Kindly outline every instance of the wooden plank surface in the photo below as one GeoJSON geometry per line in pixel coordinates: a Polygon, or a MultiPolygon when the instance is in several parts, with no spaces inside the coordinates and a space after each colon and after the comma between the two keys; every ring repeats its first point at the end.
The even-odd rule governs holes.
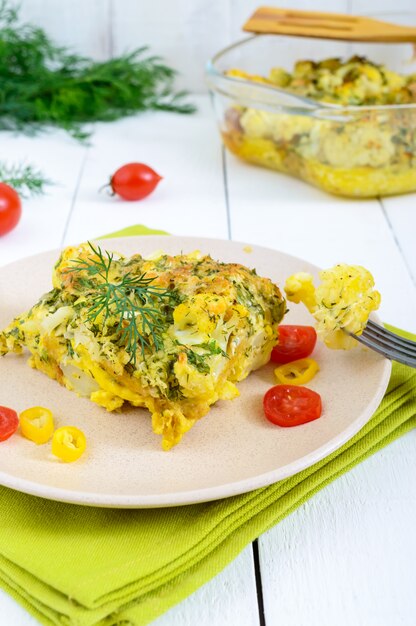
{"type": "Polygon", "coordinates": [[[410,529],[416,524],[416,502],[415,487],[416,465],[416,439],[414,431],[400,439],[324,489],[259,540],[266,615],[268,625],[303,626],[357,625],[362,626],[413,626],[416,612],[416,598],[414,593],[413,574],[416,551],[416,534],[410,529]]]}
{"type": "Polygon", "coordinates": [[[35,24],[45,29],[50,37],[59,45],[68,46],[78,53],[99,60],[108,59],[112,52],[112,25],[111,18],[112,0],[58,0],[24,0],[19,3],[21,21],[35,24]]]}
{"type": "Polygon", "coordinates": [[[22,257],[60,246],[70,212],[75,200],[76,190],[86,153],[86,147],[75,141],[62,132],[53,132],[37,137],[16,136],[10,133],[2,132],[1,137],[1,151],[0,158],[9,164],[23,162],[32,164],[54,183],[46,188],[46,194],[41,197],[22,200],[22,217],[19,226],[0,241],[0,266],[22,257]]]}
{"type": "Polygon", "coordinates": [[[416,250],[415,229],[408,226],[414,223],[415,217],[415,196],[413,194],[400,197],[384,198],[380,201],[385,215],[386,220],[390,228],[398,246],[407,264],[408,270],[414,283],[416,284],[416,250]]]}
{"type": "Polygon", "coordinates": [[[221,144],[207,97],[193,96],[192,101],[198,105],[198,112],[192,116],[163,113],[144,114],[133,119],[126,119],[110,125],[102,124],[98,126],[89,150],[64,243],[72,243],[117,230],[132,224],[143,223],[153,228],[165,230],[172,234],[227,238],[227,218],[223,180],[221,144]],[[145,162],[163,177],[154,193],[142,202],[126,202],[97,191],[108,181],[112,173],[120,166],[131,161],[145,162]]]}
{"type": "MultiPolygon", "coordinates": [[[[21,19],[36,23],[44,28],[57,41],[74,49],[79,53],[101,60],[147,45],[153,53],[162,56],[179,74],[177,83],[179,87],[202,93],[206,92],[203,67],[208,60],[219,50],[248,35],[242,31],[242,25],[259,5],[258,0],[176,0],[172,3],[165,0],[154,0],[150,4],[132,0],[60,0],[58,5],[56,0],[21,0],[21,19]]],[[[348,11],[348,0],[321,0],[319,10],[348,11]]],[[[285,6],[301,9],[316,9],[314,0],[287,0],[285,6]]]]}
{"type": "Polygon", "coordinates": [[[261,626],[259,619],[254,572],[252,548],[248,546],[236,559],[215,578],[210,581],[186,600],[152,622],[152,626],[261,626]]]}

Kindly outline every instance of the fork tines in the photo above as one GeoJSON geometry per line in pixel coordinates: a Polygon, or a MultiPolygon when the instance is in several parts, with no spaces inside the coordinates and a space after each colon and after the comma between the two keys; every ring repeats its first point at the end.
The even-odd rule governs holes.
{"type": "Polygon", "coordinates": [[[412,367],[416,367],[416,342],[403,338],[379,325],[369,320],[366,327],[360,336],[353,335],[360,343],[378,352],[388,358],[412,367]]]}

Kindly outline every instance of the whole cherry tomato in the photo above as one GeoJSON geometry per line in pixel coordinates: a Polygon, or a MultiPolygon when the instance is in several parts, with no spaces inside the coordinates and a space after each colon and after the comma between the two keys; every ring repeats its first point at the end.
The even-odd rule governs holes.
{"type": "Polygon", "coordinates": [[[21,215],[21,204],[19,196],[15,190],[5,183],[0,182],[0,236],[10,232],[19,222],[21,215]]]}
{"type": "Polygon", "coordinates": [[[119,168],[111,177],[110,184],[113,193],[118,195],[124,199],[129,201],[140,200],[149,195],[156,187],[162,178],[150,167],[142,163],[129,163],[119,168]]]}
{"type": "Polygon", "coordinates": [[[322,407],[321,398],[319,394],[305,387],[290,385],[278,385],[269,389],[264,396],[263,405],[266,418],[274,424],[284,427],[289,427],[304,424],[319,418],[322,412],[322,407]]]}
{"type": "Polygon", "coordinates": [[[278,343],[272,350],[271,359],[275,363],[284,364],[296,360],[302,359],[309,356],[312,352],[316,344],[317,336],[315,329],[309,326],[285,325],[281,325],[278,329],[279,334],[278,343]]]}

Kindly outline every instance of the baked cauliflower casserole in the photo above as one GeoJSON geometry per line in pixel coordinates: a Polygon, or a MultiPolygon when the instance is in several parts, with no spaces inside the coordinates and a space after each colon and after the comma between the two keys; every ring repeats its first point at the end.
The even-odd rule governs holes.
{"type": "Polygon", "coordinates": [[[151,412],[153,431],[162,436],[162,446],[166,451],[179,442],[184,434],[202,417],[217,400],[235,398],[239,393],[235,383],[244,379],[250,372],[266,363],[277,340],[277,328],[286,310],[285,301],[276,285],[240,264],[219,262],[196,253],[171,256],[162,253],[148,260],[137,254],[129,258],[107,252],[89,243],[63,250],[53,272],[53,289],[47,293],[27,312],[16,318],[0,335],[0,356],[12,351],[20,354],[24,347],[31,351],[30,364],[80,396],[85,396],[109,411],[119,410],[125,402],[137,407],[145,407],[151,412]]]}
{"type": "Polygon", "coordinates": [[[277,67],[272,68],[267,76],[257,76],[238,69],[226,71],[227,76],[263,84],[269,87],[281,89],[323,104],[318,116],[275,113],[256,107],[241,106],[237,103],[225,111],[222,134],[225,144],[233,153],[250,162],[297,176],[331,193],[353,197],[371,197],[409,192],[416,188],[416,75],[401,75],[363,57],[355,56],[345,61],[337,58],[327,59],[317,62],[306,60],[297,62],[291,73],[277,67]]]}

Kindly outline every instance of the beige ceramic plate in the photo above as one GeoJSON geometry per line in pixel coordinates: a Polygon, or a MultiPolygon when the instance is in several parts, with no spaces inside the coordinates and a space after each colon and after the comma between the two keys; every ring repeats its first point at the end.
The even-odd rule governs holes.
{"type": "MultiPolygon", "coordinates": [[[[0,445],[0,484],[24,492],[51,499],[88,505],[125,508],[156,507],[187,504],[227,497],[268,485],[306,468],[341,446],[365,424],[381,401],[389,380],[390,362],[362,348],[349,352],[335,352],[318,345],[314,354],[322,370],[309,385],[323,397],[324,412],[320,419],[302,426],[284,429],[270,424],[263,416],[262,399],[266,390],[274,384],[272,366],[266,366],[239,383],[240,397],[232,401],[221,401],[187,433],[180,444],[168,453],[160,449],[160,438],[152,433],[150,415],[146,410],[131,408],[120,414],[110,413],[60,386],[41,373],[28,367],[26,356],[9,355],[0,360],[0,404],[21,410],[38,404],[54,410],[57,426],[76,425],[85,432],[88,440],[88,453],[74,464],[64,464],[51,455],[49,443],[38,447],[18,434],[0,445]]],[[[199,249],[219,260],[240,262],[255,268],[260,275],[268,276],[282,286],[287,276],[298,271],[317,272],[316,268],[303,261],[272,250],[233,242],[204,239],[148,236],[104,240],[101,245],[128,255],[139,252],[144,255],[160,249],[172,254],[199,249]]],[[[55,250],[14,263],[0,270],[0,323],[2,328],[17,314],[26,310],[45,292],[51,288],[51,268],[59,256],[55,250]]],[[[312,319],[302,306],[293,305],[284,322],[310,324],[312,319]]]]}

